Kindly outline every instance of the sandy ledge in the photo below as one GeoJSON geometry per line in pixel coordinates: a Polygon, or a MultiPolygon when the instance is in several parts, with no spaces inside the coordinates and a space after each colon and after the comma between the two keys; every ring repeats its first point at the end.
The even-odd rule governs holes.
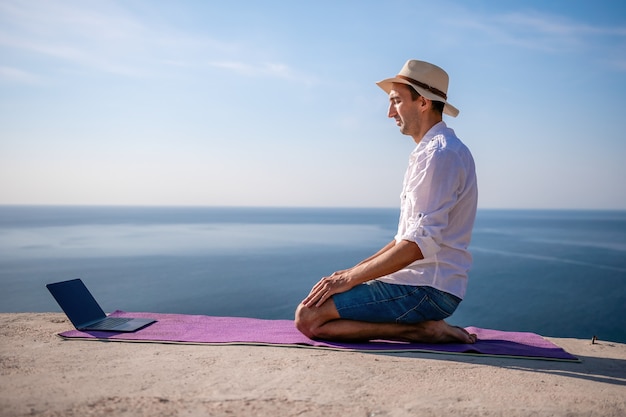
{"type": "Polygon", "coordinates": [[[64,341],[55,335],[72,327],[64,315],[57,313],[27,314],[0,314],[0,416],[9,416],[285,416],[626,416],[626,345],[612,342],[554,338],[550,340],[582,359],[583,363],[572,363],[430,354],[371,354],[274,347],[224,346],[196,346],[80,341],[64,341]]]}

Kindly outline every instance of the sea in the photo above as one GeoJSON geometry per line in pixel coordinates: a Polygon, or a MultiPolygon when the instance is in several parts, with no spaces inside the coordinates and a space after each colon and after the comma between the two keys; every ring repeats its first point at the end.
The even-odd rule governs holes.
{"type": "MultiPolygon", "coordinates": [[[[0,312],[57,312],[61,310],[44,286],[48,283],[81,277],[105,311],[153,312],[250,317],[268,319],[291,319],[298,303],[321,277],[351,266],[377,251],[394,237],[399,212],[395,209],[371,208],[138,207],[99,206],[0,206],[0,312]]],[[[470,247],[474,261],[470,274],[467,295],[455,313],[447,320],[452,324],[510,331],[528,331],[551,337],[593,339],[626,343],[626,211],[500,210],[479,209],[470,247]]]]}

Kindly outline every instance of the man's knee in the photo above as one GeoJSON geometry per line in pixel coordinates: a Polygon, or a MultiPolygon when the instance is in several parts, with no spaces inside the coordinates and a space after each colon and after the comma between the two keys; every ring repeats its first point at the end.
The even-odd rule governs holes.
{"type": "Polygon", "coordinates": [[[324,336],[320,332],[320,330],[324,324],[331,320],[338,318],[332,316],[332,311],[336,311],[331,299],[324,304],[320,307],[314,307],[310,308],[300,304],[296,310],[295,319],[295,325],[298,330],[306,336],[312,339],[322,338],[324,336]]]}
{"type": "Polygon", "coordinates": [[[306,307],[302,304],[299,304],[296,310],[295,315],[295,325],[298,330],[306,336],[310,338],[314,337],[312,325],[312,321],[313,313],[310,308],[306,307]]]}

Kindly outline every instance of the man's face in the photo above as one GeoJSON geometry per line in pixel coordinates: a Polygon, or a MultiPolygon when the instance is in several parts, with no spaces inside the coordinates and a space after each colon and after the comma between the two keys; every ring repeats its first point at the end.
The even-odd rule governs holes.
{"type": "Polygon", "coordinates": [[[412,136],[420,133],[420,113],[419,108],[420,100],[413,100],[411,95],[410,88],[404,84],[394,83],[392,88],[389,93],[389,104],[388,117],[395,119],[397,125],[400,129],[401,133],[412,136]]]}

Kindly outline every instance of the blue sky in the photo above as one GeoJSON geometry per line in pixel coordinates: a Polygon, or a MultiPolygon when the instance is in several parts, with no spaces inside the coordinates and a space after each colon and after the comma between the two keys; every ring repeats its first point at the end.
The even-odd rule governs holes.
{"type": "Polygon", "coordinates": [[[616,1],[283,1],[22,1],[0,0],[0,204],[47,204],[397,207],[404,168],[414,143],[387,118],[387,97],[374,83],[397,73],[408,58],[424,59],[445,68],[450,76],[449,100],[462,111],[457,118],[444,118],[473,152],[478,167],[481,208],[626,209],[626,105],[626,2],[616,1]]]}

